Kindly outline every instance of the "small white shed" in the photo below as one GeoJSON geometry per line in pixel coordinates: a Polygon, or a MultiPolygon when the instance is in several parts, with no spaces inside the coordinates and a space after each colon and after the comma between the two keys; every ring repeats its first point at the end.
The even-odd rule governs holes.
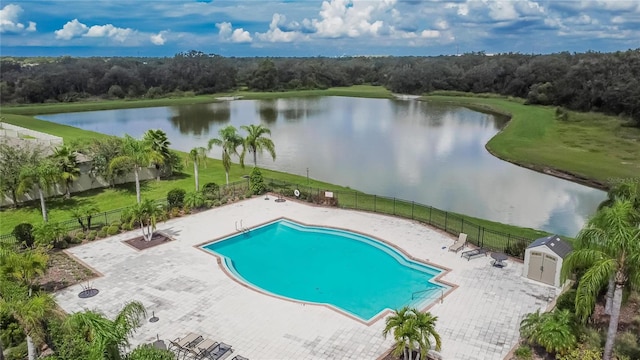
{"type": "Polygon", "coordinates": [[[560,278],[560,274],[564,259],[572,250],[570,244],[564,241],[557,235],[552,235],[547,237],[537,239],[526,248],[525,253],[523,276],[533,280],[557,287],[561,287],[560,278]]]}

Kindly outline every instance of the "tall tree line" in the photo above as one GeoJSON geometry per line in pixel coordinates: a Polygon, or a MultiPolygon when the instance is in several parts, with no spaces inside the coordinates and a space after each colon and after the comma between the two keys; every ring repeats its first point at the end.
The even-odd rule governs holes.
{"type": "Polygon", "coordinates": [[[204,94],[234,90],[242,87],[262,91],[313,89],[362,84],[383,85],[393,92],[419,94],[439,90],[491,93],[524,98],[531,104],[553,105],[581,111],[595,111],[630,117],[640,127],[640,49],[609,53],[590,52],[573,54],[568,52],[544,55],[533,55],[514,53],[488,55],[482,52],[465,54],[458,56],[417,57],[261,58],[229,58],[197,51],[180,53],[170,58],[39,58],[35,59],[3,58],[0,64],[0,100],[4,103],[70,102],[92,97],[117,98],[151,98],[177,92],[190,92],[204,94]]]}

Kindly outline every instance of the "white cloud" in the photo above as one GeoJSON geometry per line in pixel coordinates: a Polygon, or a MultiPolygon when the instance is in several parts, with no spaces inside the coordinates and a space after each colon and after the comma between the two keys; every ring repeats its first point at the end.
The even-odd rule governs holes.
{"type": "Polygon", "coordinates": [[[17,33],[25,31],[30,32],[36,31],[36,23],[32,21],[29,21],[27,26],[19,22],[20,15],[23,11],[22,7],[18,5],[13,4],[9,4],[0,10],[0,33],[11,32],[17,33]]]}
{"type": "Polygon", "coordinates": [[[280,25],[283,25],[286,20],[285,16],[277,13],[274,13],[268,31],[264,33],[256,33],[256,37],[262,41],[271,42],[293,42],[293,41],[305,39],[305,36],[301,32],[297,31],[284,31],[279,28],[280,25]]]}
{"type": "Polygon", "coordinates": [[[87,32],[88,28],[86,25],[78,21],[78,18],[68,22],[64,25],[62,29],[57,30],[54,32],[57,39],[69,40],[75,37],[80,36],[87,32]]]}
{"type": "Polygon", "coordinates": [[[231,23],[227,22],[223,22],[221,23],[216,23],[216,26],[219,30],[219,38],[223,41],[235,43],[245,43],[252,42],[252,38],[249,32],[244,30],[243,28],[239,28],[234,30],[231,23]]]}
{"type": "Polygon", "coordinates": [[[501,21],[515,20],[520,16],[514,7],[514,5],[511,1],[507,0],[496,0],[488,4],[490,17],[494,20],[501,21]]]}
{"type": "MultiPolygon", "coordinates": [[[[330,38],[335,38],[347,36],[355,38],[364,35],[377,35],[384,28],[384,21],[374,19],[381,16],[381,14],[392,9],[396,2],[395,0],[386,0],[378,2],[374,2],[363,0],[331,0],[323,2],[319,14],[321,19],[314,19],[310,22],[316,30],[316,36],[330,38]]],[[[399,13],[392,13],[392,15],[399,16],[399,13]]]]}
{"type": "Polygon", "coordinates": [[[164,36],[169,32],[165,30],[166,31],[161,31],[157,34],[154,34],[150,35],[150,41],[155,45],[159,45],[157,46],[164,45],[166,41],[166,37],[164,36]]]}
{"type": "Polygon", "coordinates": [[[95,38],[102,37],[112,39],[120,42],[124,42],[132,35],[136,33],[135,30],[128,28],[119,28],[111,24],[101,25],[94,25],[90,27],[78,21],[78,18],[68,22],[62,28],[54,32],[57,39],[68,40],[79,36],[95,38]]]}
{"type": "Polygon", "coordinates": [[[89,37],[105,37],[113,39],[120,42],[124,42],[129,36],[135,32],[135,31],[129,28],[122,28],[116,27],[110,23],[105,25],[95,25],[90,27],[88,31],[84,36],[89,37]]]}

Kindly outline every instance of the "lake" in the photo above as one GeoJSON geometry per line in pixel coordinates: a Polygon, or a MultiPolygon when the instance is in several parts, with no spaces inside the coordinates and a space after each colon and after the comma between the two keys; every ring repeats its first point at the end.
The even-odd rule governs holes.
{"type": "MultiPolygon", "coordinates": [[[[457,106],[411,100],[370,99],[341,97],[315,97],[265,100],[236,100],[209,104],[43,115],[37,118],[103,133],[121,136],[126,133],[139,138],[147,129],[162,129],[167,133],[173,148],[186,152],[197,146],[206,146],[210,138],[218,137],[217,130],[226,125],[262,124],[271,129],[277,156],[275,163],[268,155],[258,158],[258,166],[300,175],[320,180],[383,196],[395,197],[477,217],[525,227],[535,228],[574,237],[605,196],[605,192],[526,169],[501,160],[488,153],[484,145],[503,127],[507,119],[457,106]]],[[[221,150],[215,147],[208,155],[219,159],[221,150]]],[[[252,157],[247,157],[247,165],[252,166],[252,157]]]]}

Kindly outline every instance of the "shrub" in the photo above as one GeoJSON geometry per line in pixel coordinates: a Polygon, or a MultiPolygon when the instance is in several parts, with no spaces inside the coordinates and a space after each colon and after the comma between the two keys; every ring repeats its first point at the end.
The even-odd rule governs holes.
{"type": "Polygon", "coordinates": [[[202,193],[204,194],[206,199],[212,200],[218,197],[219,187],[218,185],[212,182],[205,184],[202,189],[202,193]]]}
{"type": "Polygon", "coordinates": [[[555,354],[564,355],[575,348],[577,344],[577,329],[575,316],[567,310],[556,310],[552,312],[540,314],[539,310],[524,317],[520,325],[520,330],[521,336],[531,344],[536,344],[543,347],[548,353],[555,354]]]}
{"type": "Polygon", "coordinates": [[[213,203],[214,206],[217,207],[221,206],[221,201],[219,200],[215,200],[213,203]]]}
{"type": "Polygon", "coordinates": [[[518,360],[528,360],[533,358],[533,356],[532,351],[530,347],[526,345],[521,345],[515,350],[514,354],[518,360]]]}
{"type": "Polygon", "coordinates": [[[618,333],[616,336],[614,348],[615,353],[618,357],[622,356],[626,356],[632,359],[640,359],[640,349],[636,335],[632,332],[626,331],[627,332],[618,333]]]}
{"type": "Polygon", "coordinates": [[[257,167],[254,167],[251,172],[250,177],[250,189],[251,193],[255,195],[259,195],[265,192],[266,190],[266,185],[265,185],[263,177],[260,171],[257,167]]]}
{"type": "Polygon", "coordinates": [[[253,195],[253,194],[250,190],[246,192],[245,191],[244,198],[250,199],[253,195]]]}
{"type": "Polygon", "coordinates": [[[113,226],[109,226],[106,232],[110,236],[118,234],[120,232],[120,228],[117,226],[111,225],[113,226]]]}
{"type": "Polygon", "coordinates": [[[573,313],[575,313],[575,298],[577,293],[575,289],[570,289],[559,296],[556,302],[556,308],[559,310],[568,310],[573,313]]]}
{"type": "Polygon", "coordinates": [[[583,348],[578,348],[580,349],[575,349],[569,352],[564,356],[557,357],[558,360],[602,360],[602,354],[600,350],[595,349],[583,348]]]}
{"type": "Polygon", "coordinates": [[[175,208],[172,208],[170,212],[172,218],[173,217],[179,217],[180,215],[180,209],[177,207],[173,207],[175,208]]]}
{"type": "Polygon", "coordinates": [[[111,222],[110,226],[114,226],[120,228],[122,226],[122,222],[117,220],[112,222],[111,222]]]}
{"type": "Polygon", "coordinates": [[[184,203],[186,207],[196,208],[197,209],[203,207],[205,204],[206,199],[204,193],[199,191],[196,191],[188,193],[185,196],[184,203]]]}
{"type": "Polygon", "coordinates": [[[524,254],[526,249],[528,245],[525,242],[521,241],[513,241],[506,247],[505,252],[506,253],[514,257],[520,258],[524,258],[524,254]]]}
{"type": "Polygon", "coordinates": [[[20,343],[20,344],[9,349],[5,349],[7,350],[7,354],[5,357],[6,360],[22,360],[26,358],[27,358],[27,353],[28,353],[26,340],[25,342],[20,343]]]}
{"type": "Polygon", "coordinates": [[[96,239],[97,235],[97,231],[93,230],[91,230],[87,235],[87,237],[86,237],[88,241],[92,241],[96,239]]]}
{"type": "Polygon", "coordinates": [[[108,229],[110,228],[108,227],[110,226],[106,225],[102,227],[101,230],[106,233],[107,233],[108,229]]]}
{"type": "Polygon", "coordinates": [[[32,247],[34,243],[35,238],[33,234],[33,225],[29,223],[22,223],[15,226],[12,232],[13,235],[16,239],[18,243],[25,247],[32,247]]]}
{"type": "Polygon", "coordinates": [[[107,236],[106,230],[103,229],[97,232],[97,238],[103,238],[107,236]]]}
{"type": "Polygon", "coordinates": [[[120,222],[123,224],[129,224],[132,222],[133,218],[133,213],[131,208],[129,208],[122,211],[120,217],[120,222]]]}
{"type": "Polygon", "coordinates": [[[168,207],[171,208],[176,208],[174,207],[181,208],[184,204],[184,199],[186,192],[184,189],[176,188],[174,188],[167,193],[167,199],[168,207]]]}
{"type": "Polygon", "coordinates": [[[128,223],[126,223],[121,226],[122,230],[127,231],[129,231],[133,229],[133,228],[132,224],[128,223]]]}

